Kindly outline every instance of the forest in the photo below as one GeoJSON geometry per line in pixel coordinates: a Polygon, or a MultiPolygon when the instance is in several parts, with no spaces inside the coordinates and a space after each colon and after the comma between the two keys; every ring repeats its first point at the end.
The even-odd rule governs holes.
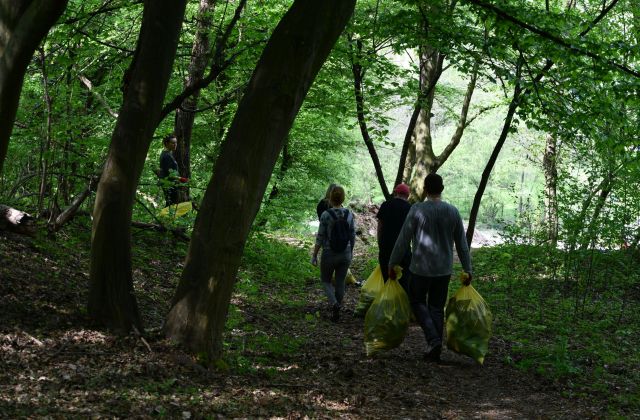
{"type": "MultiPolygon", "coordinates": [[[[0,0],[0,417],[5,418],[584,418],[635,418],[640,416],[640,55],[640,1],[629,0],[0,0]],[[473,286],[492,309],[492,332],[484,365],[446,348],[438,365],[423,361],[424,335],[414,321],[398,348],[368,357],[364,350],[363,319],[353,315],[363,284],[378,265],[377,212],[401,182],[409,186],[411,204],[425,200],[424,178],[435,172],[445,180],[442,199],[456,206],[462,217],[473,266],[473,286]],[[315,207],[331,183],[343,186],[355,223],[355,247],[339,323],[331,322],[318,268],[309,263],[319,225],[315,207]],[[164,158],[176,165],[165,174],[164,158]]],[[[461,263],[455,259],[449,297],[460,288],[461,263]]]]}

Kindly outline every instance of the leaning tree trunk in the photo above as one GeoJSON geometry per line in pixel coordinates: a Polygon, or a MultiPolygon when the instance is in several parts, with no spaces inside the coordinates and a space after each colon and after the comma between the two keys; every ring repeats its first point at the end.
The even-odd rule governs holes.
{"type": "Polygon", "coordinates": [[[516,82],[512,98],[505,119],[501,133],[482,174],[478,188],[476,192],[470,213],[466,236],[467,242],[470,248],[472,242],[473,236],[482,198],[490,177],[491,173],[509,133],[514,116],[521,99],[521,93],[522,89],[519,81],[520,75],[520,64],[516,72],[516,82]]]}
{"type": "Polygon", "coordinates": [[[144,164],[153,133],[158,121],[177,46],[186,0],[146,0],[144,8],[143,18],[135,55],[128,72],[129,76],[123,103],[113,134],[109,152],[99,183],[93,215],[92,241],[88,309],[89,315],[96,321],[122,332],[128,332],[134,327],[142,327],[133,290],[132,275],[130,226],[136,187],[144,164]]]}
{"type": "Polygon", "coordinates": [[[0,0],[0,164],[0,174],[8,149],[8,145],[17,111],[22,86],[26,70],[35,50],[67,6],[67,0],[24,0],[20,1],[10,0],[0,0]]]}
{"type": "Polygon", "coordinates": [[[367,126],[364,103],[363,84],[363,79],[364,71],[361,64],[362,58],[362,40],[356,40],[356,50],[352,52],[351,56],[352,60],[352,72],[353,76],[354,92],[356,103],[357,120],[360,128],[361,134],[372,160],[378,181],[386,201],[392,198],[386,183],[381,164],[367,126]]]}
{"type": "Polygon", "coordinates": [[[296,0],[277,26],[262,54],[239,106],[215,166],[215,172],[208,186],[196,222],[184,270],[165,324],[165,330],[168,337],[182,343],[186,348],[211,360],[219,358],[222,352],[222,336],[234,283],[249,230],[255,217],[279,153],[310,86],[353,12],[356,0],[296,0]]]}

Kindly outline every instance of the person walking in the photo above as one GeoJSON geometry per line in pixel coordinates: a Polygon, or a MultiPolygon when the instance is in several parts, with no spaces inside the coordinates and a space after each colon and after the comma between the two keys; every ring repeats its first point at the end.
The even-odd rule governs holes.
{"type": "Polygon", "coordinates": [[[331,307],[331,318],[332,322],[338,322],[343,298],[345,293],[345,278],[352,259],[353,249],[355,242],[355,222],[352,212],[342,206],[345,199],[345,190],[340,186],[336,186],[330,191],[329,203],[330,207],[321,214],[319,227],[311,261],[314,266],[318,266],[318,256],[320,248],[322,248],[321,262],[320,266],[321,282],[328,300],[331,307]],[[331,279],[335,273],[335,287],[331,284],[331,279]]]}
{"type": "Polygon", "coordinates": [[[424,182],[424,188],[427,196],[426,201],[414,204],[408,214],[391,254],[389,261],[389,277],[395,279],[394,267],[401,264],[406,253],[412,243],[412,257],[410,265],[411,277],[409,283],[409,299],[415,316],[424,333],[427,344],[427,348],[424,356],[425,360],[439,362],[442,350],[443,336],[444,312],[453,265],[453,247],[454,243],[463,268],[468,275],[464,285],[470,284],[472,279],[472,268],[470,254],[461,217],[457,208],[441,199],[441,194],[444,188],[442,177],[436,174],[428,174],[424,182]]]}
{"type": "MultiPolygon", "coordinates": [[[[410,194],[410,190],[407,184],[402,183],[395,186],[393,193],[393,198],[384,202],[380,207],[377,214],[377,238],[379,250],[378,260],[385,283],[388,278],[389,260],[392,251],[411,206],[408,200],[410,194]]],[[[403,258],[400,264],[403,269],[403,275],[400,281],[403,287],[407,290],[409,275],[408,271],[412,253],[408,251],[403,258]]]]}

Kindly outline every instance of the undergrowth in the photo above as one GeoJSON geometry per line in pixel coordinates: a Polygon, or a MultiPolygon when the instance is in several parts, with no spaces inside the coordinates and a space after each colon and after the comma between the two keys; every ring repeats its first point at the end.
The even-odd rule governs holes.
{"type": "Polygon", "coordinates": [[[636,257],[628,253],[591,251],[568,254],[549,248],[522,245],[503,245],[498,247],[478,249],[474,255],[474,269],[476,273],[476,287],[489,303],[494,314],[494,334],[506,340],[512,345],[505,361],[525,370],[534,371],[560,384],[568,396],[597,396],[607,403],[612,415],[640,409],[639,381],[640,345],[640,267],[636,257]]]}

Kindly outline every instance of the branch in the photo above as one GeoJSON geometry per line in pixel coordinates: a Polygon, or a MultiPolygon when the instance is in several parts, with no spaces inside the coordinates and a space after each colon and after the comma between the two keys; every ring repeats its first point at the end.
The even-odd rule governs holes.
{"type": "Polygon", "coordinates": [[[94,36],[82,30],[78,30],[77,32],[83,35],[100,45],[102,45],[119,51],[124,52],[130,55],[134,54],[134,51],[115,45],[107,43],[103,41],[101,41],[94,36]]]}
{"type": "Polygon", "coordinates": [[[238,55],[246,49],[241,50],[235,53],[228,59],[220,63],[222,57],[224,53],[227,43],[232,31],[240,17],[247,0],[240,0],[233,17],[227,26],[223,34],[217,39],[215,51],[213,55],[211,67],[207,76],[187,87],[179,95],[166,105],[163,108],[159,119],[158,124],[170,113],[180,106],[185,99],[202,89],[206,87],[218,77],[235,59],[238,55]]]}
{"type": "MultiPolygon", "coordinates": [[[[555,43],[569,50],[581,55],[586,56],[637,78],[640,78],[640,72],[630,68],[613,60],[608,59],[590,51],[572,44],[570,42],[559,36],[525,22],[494,5],[487,3],[482,0],[466,0],[471,3],[491,11],[497,16],[555,43]]],[[[590,26],[581,33],[581,38],[585,35],[603,18],[606,11],[611,10],[616,1],[608,8],[604,10],[590,25],[590,26]]]]}
{"type": "Polygon", "coordinates": [[[448,158],[458,145],[467,126],[467,117],[472,98],[476,85],[479,67],[479,63],[476,63],[471,76],[464,99],[458,123],[455,131],[449,143],[442,152],[436,159],[440,167],[448,158]]]}
{"type": "Polygon", "coordinates": [[[98,100],[106,109],[109,115],[116,119],[118,118],[118,113],[112,110],[104,98],[98,93],[94,91],[92,85],[91,81],[81,74],[79,74],[78,77],[82,83],[98,100]]]}

